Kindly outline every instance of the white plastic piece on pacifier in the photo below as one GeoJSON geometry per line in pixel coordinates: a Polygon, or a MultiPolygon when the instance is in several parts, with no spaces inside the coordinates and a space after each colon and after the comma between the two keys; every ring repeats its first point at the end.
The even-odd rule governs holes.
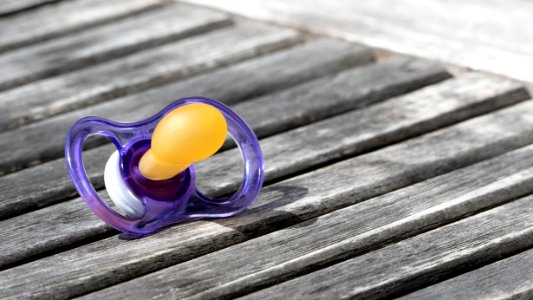
{"type": "Polygon", "coordinates": [[[133,218],[139,218],[143,216],[144,212],[144,207],[141,200],[129,190],[121,175],[120,164],[120,158],[118,150],[111,155],[106,164],[104,174],[105,187],[110,198],[117,207],[127,216],[133,218]]]}

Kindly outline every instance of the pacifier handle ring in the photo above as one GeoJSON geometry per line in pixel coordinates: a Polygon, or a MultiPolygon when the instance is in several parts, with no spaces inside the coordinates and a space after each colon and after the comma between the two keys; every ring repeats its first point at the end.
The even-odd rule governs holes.
{"type": "MultiPolygon", "coordinates": [[[[208,104],[218,109],[225,116],[229,134],[235,141],[242,155],[244,163],[243,182],[235,194],[225,198],[215,198],[209,197],[200,192],[195,186],[186,208],[181,214],[175,216],[175,222],[188,219],[228,217],[240,213],[252,203],[260,192],[264,180],[263,157],[258,140],[250,127],[235,113],[227,106],[217,101],[202,97],[189,97],[175,101],[153,116],[145,120],[132,123],[120,123],[97,117],[88,117],[81,119],[70,128],[67,137],[65,147],[66,161],[69,173],[82,198],[98,217],[111,226],[123,232],[137,235],[150,233],[159,228],[170,224],[153,223],[149,226],[139,228],[139,219],[128,218],[120,214],[108,206],[101,198],[92,185],[86,173],[82,157],[83,147],[85,141],[89,136],[98,135],[104,136],[111,140],[122,156],[128,144],[135,140],[142,139],[150,139],[153,131],[159,121],[170,111],[184,105],[198,103],[208,104]]],[[[190,174],[194,183],[194,167],[190,166],[190,174]]],[[[142,202],[146,211],[147,211],[146,203],[142,202]]]]}
{"type": "Polygon", "coordinates": [[[111,226],[124,232],[130,232],[129,228],[133,227],[138,220],[126,218],[112,209],[103,201],[92,185],[86,173],[82,156],[84,142],[89,136],[98,135],[104,136],[111,140],[118,150],[129,140],[131,135],[125,127],[105,119],[97,117],[87,117],[79,120],[70,128],[67,135],[65,147],[67,168],[70,175],[74,183],[82,198],[96,215],[111,226]]]}
{"type": "Polygon", "coordinates": [[[252,129],[247,125],[245,121],[241,118],[227,106],[217,101],[202,97],[191,97],[182,99],[186,104],[199,103],[204,103],[213,106],[223,113],[226,120],[228,128],[228,132],[235,142],[239,149],[243,158],[244,168],[243,181],[238,189],[233,195],[223,198],[216,198],[210,197],[204,194],[195,187],[195,191],[191,197],[190,205],[186,211],[190,219],[203,218],[215,218],[226,217],[238,214],[248,207],[255,199],[261,190],[264,179],[264,161],[262,152],[257,138],[252,129]]]}

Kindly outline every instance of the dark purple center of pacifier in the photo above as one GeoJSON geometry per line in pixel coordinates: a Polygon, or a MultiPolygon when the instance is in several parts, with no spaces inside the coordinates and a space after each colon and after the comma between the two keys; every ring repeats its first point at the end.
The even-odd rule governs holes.
{"type": "Polygon", "coordinates": [[[125,152],[123,156],[122,165],[124,180],[134,194],[143,197],[160,201],[174,201],[184,195],[187,191],[191,181],[190,171],[187,169],[179,174],[169,179],[157,181],[145,178],[140,172],[139,167],[139,162],[143,154],[150,149],[150,139],[144,139],[142,140],[138,140],[125,147],[125,152]]]}

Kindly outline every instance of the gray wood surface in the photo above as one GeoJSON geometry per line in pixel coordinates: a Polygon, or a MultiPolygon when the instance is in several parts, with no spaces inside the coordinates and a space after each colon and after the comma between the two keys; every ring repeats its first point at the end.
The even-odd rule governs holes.
{"type": "Polygon", "coordinates": [[[310,0],[297,0],[293,1],[277,0],[270,1],[252,0],[185,0],[189,2],[206,5],[261,20],[299,27],[317,33],[330,35],[392,51],[429,58],[482,70],[501,74],[522,80],[533,82],[533,75],[530,71],[533,67],[533,20],[530,15],[533,10],[533,2],[520,0],[497,1],[475,0],[471,1],[453,0],[444,1],[434,0],[403,0],[391,2],[387,0],[361,1],[340,0],[334,1],[310,0]]]}
{"type": "MultiPolygon", "coordinates": [[[[472,68],[532,82],[533,46],[531,42],[533,2],[522,0],[496,1],[412,0],[357,2],[349,1],[163,0],[0,0],[0,163],[0,298],[4,298],[167,299],[302,298],[503,299],[530,299],[533,295],[531,276],[533,248],[533,105],[528,86],[504,77],[472,72],[472,68]],[[78,196],[67,173],[63,150],[66,131],[78,118],[94,115],[128,123],[151,116],[176,99],[194,95],[212,97],[229,105],[249,123],[259,137],[265,160],[265,187],[254,203],[241,216],[176,224],[142,238],[120,234],[97,218],[78,196]],[[429,58],[433,61],[405,57],[396,53],[429,58]],[[348,41],[332,40],[331,35],[348,41]],[[262,24],[252,19],[268,20],[262,24]]],[[[242,180],[242,157],[229,137],[217,155],[196,165],[198,188],[212,197],[234,192],[242,180]]],[[[102,137],[91,137],[85,144],[84,159],[92,185],[113,208],[102,183],[105,161],[116,148],[102,137]]]]}
{"type": "MultiPolygon", "coordinates": [[[[470,111],[463,115],[463,119],[486,110],[482,107],[492,107],[515,101],[521,98],[514,98],[511,93],[520,91],[520,87],[511,81],[501,85],[502,89],[484,99],[487,104],[476,107],[484,101],[478,98],[479,88],[469,90],[470,82],[478,81],[480,77],[475,75],[471,78],[429,89],[429,91],[388,102],[363,110],[314,124],[261,141],[266,160],[270,162],[265,170],[266,180],[273,180],[323,163],[395,141],[448,124],[458,119],[446,117],[453,112],[470,111]],[[441,95],[442,91],[446,91],[453,85],[462,98],[471,100],[458,102],[448,98],[449,94],[441,95]],[[394,119],[390,114],[373,120],[368,117],[390,110],[406,110],[403,114],[398,112],[394,119]],[[360,122],[352,122],[359,119],[376,125],[366,129],[361,128],[360,122]],[[438,107],[431,103],[424,104],[431,95],[440,103],[438,107]],[[323,143],[312,146],[308,145],[311,139],[321,139],[323,143]],[[343,143],[334,143],[343,134],[347,134],[343,143]],[[290,158],[279,149],[291,149],[290,158]],[[420,110],[427,110],[427,114],[423,114],[420,110]],[[462,85],[467,90],[460,90],[462,85]],[[413,120],[408,119],[412,114],[413,120]],[[431,123],[424,122],[431,119],[431,123]]],[[[52,232],[49,228],[61,220],[61,214],[76,215],[79,223],[85,220],[93,225],[95,220],[92,216],[81,218],[78,212],[84,207],[79,198],[63,206],[54,206],[7,220],[1,225],[14,231],[3,236],[5,249],[0,248],[1,261],[8,263],[28,257],[35,253],[76,241],[101,232],[103,227],[95,231],[91,225],[69,226],[66,231],[56,227],[52,232]],[[35,244],[28,235],[39,237],[40,244],[35,244]],[[16,228],[20,228],[30,233],[21,234],[16,228]],[[27,227],[34,222],[31,230],[27,227]],[[49,214],[58,216],[50,218],[49,214]],[[19,249],[24,244],[24,250],[19,249]]],[[[238,149],[224,152],[197,166],[199,187],[211,194],[220,194],[234,190],[241,180],[241,173],[238,149]]],[[[102,187],[101,179],[103,167],[100,162],[106,161],[112,150],[99,148],[86,153],[85,162],[90,168],[88,172],[93,176],[99,176],[97,187],[102,187]]],[[[64,171],[61,178],[69,192],[72,188],[64,171]]],[[[35,187],[53,185],[56,181],[47,175],[48,182],[42,182],[35,187]]],[[[485,86],[493,88],[499,84],[492,78],[488,78],[485,86]]],[[[31,199],[36,202],[45,202],[50,193],[46,193],[39,199],[31,199]]],[[[20,202],[11,202],[10,207],[20,207],[20,202]]]]}
{"type": "Polygon", "coordinates": [[[475,267],[533,246],[533,197],[529,196],[479,214],[392,245],[346,261],[330,267],[255,293],[242,299],[284,299],[287,294],[296,299],[350,298],[355,299],[376,299],[397,295],[435,281],[463,270],[475,267]]]}
{"type": "Polygon", "coordinates": [[[64,112],[120,96],[181,79],[202,72],[291,45],[299,41],[297,33],[291,30],[280,29],[267,26],[244,23],[233,27],[225,28],[158,47],[153,48],[99,65],[69,73],[62,76],[46,79],[0,93],[0,105],[8,108],[0,112],[0,129],[14,128],[29,122],[39,120],[64,112]],[[215,52],[212,45],[217,45],[215,52]]]}
{"type": "Polygon", "coordinates": [[[133,18],[128,18],[109,24],[86,30],[75,35],[69,35],[6,53],[0,56],[0,68],[3,72],[0,76],[0,90],[11,88],[36,80],[73,70],[117,57],[122,56],[160,44],[177,40],[230,24],[230,20],[226,15],[182,4],[175,4],[148,11],[133,18]]]}
{"type": "Polygon", "coordinates": [[[39,6],[52,3],[59,1],[60,0],[4,0],[0,2],[0,16],[4,16],[20,12],[26,10],[38,7],[39,6]]]}
{"type": "MultiPolygon", "coordinates": [[[[6,17],[0,19],[0,53],[4,51],[25,45],[36,43],[47,39],[68,33],[79,31],[85,28],[92,27],[121,18],[133,15],[144,10],[149,9],[161,4],[163,0],[130,0],[126,1],[122,0],[69,0],[53,5],[45,6],[26,12],[6,17]]],[[[15,0],[9,0],[8,1],[15,2],[15,0]]]]}
{"type": "MultiPolygon", "coordinates": [[[[442,225],[478,211],[498,205],[533,191],[533,147],[529,146],[484,162],[437,177],[363,202],[257,238],[162,270],[86,296],[89,298],[108,299],[140,298],[147,299],[160,297],[179,299],[214,299],[233,298],[288,279],[369,251],[442,225]]],[[[291,294],[279,294],[286,297],[291,294]]]]}
{"type": "MultiPolygon", "coordinates": [[[[2,164],[4,172],[17,169],[17,163],[22,166],[30,161],[44,161],[63,156],[63,137],[44,134],[53,128],[57,132],[67,132],[68,128],[80,117],[90,115],[97,115],[113,119],[117,121],[135,121],[152,115],[177,98],[192,95],[212,96],[227,103],[235,102],[242,98],[266,92],[270,85],[272,90],[282,88],[285,84],[289,85],[351,66],[367,62],[373,58],[365,48],[353,48],[353,51],[339,43],[339,58],[319,60],[315,63],[307,63],[300,65],[283,75],[276,72],[282,67],[290,67],[291,65],[283,64],[278,60],[285,55],[274,56],[272,61],[266,60],[260,60],[256,63],[245,64],[241,67],[231,68],[201,76],[138,94],[111,101],[100,105],[91,106],[87,108],[53,118],[12,131],[1,134],[0,141],[11,141],[0,146],[7,153],[9,148],[16,149],[2,164]],[[278,63],[277,67],[265,69],[264,74],[251,76],[258,71],[256,67],[265,66],[265,62],[278,63]],[[37,147],[32,148],[12,147],[16,144],[26,145],[28,141],[33,141],[37,147]],[[311,73],[285,81],[283,80],[293,74],[299,74],[307,71],[311,73]],[[233,92],[246,83],[251,84],[238,92],[233,92]],[[267,75],[275,76],[279,75],[278,79],[267,80],[267,75]],[[260,85],[262,86],[261,90],[251,90],[260,85]],[[248,79],[242,79],[242,75],[249,75],[248,79]],[[317,69],[323,65],[323,71],[317,69]],[[264,79],[264,83],[255,79],[264,79]],[[23,136],[23,139],[17,138],[23,136]]],[[[302,62],[300,57],[295,63],[302,62]]],[[[312,50],[305,51],[303,47],[302,54],[312,50]]],[[[298,53],[293,53],[290,57],[298,55],[298,53]]],[[[327,48],[335,48],[335,46],[330,47],[323,45],[327,48]]]]}
{"type": "MultiPolygon", "coordinates": [[[[98,289],[154,271],[192,258],[338,209],[443,173],[492,157],[533,142],[533,120],[529,113],[533,106],[533,102],[528,101],[487,115],[475,118],[447,128],[376,151],[344,161],[268,186],[248,211],[239,217],[210,221],[200,221],[172,227],[151,236],[126,242],[116,237],[104,239],[0,272],[0,286],[7,288],[6,296],[21,295],[68,297],[98,289]]],[[[76,218],[68,227],[83,228],[76,218]]],[[[63,215],[59,208],[71,202],[56,205],[56,213],[63,215]]],[[[53,229],[59,234],[60,226],[53,229]]]]}
{"type": "MultiPolygon", "coordinates": [[[[351,46],[345,43],[332,40],[319,40],[237,64],[203,75],[107,103],[90,107],[80,111],[67,114],[49,122],[43,122],[43,126],[31,126],[31,130],[15,130],[27,141],[38,138],[36,148],[44,152],[42,146],[46,144],[61,155],[64,137],[59,135],[55,137],[46,134],[52,128],[57,132],[64,132],[79,118],[85,115],[104,115],[113,119],[134,121],[147,117],[161,109],[175,98],[194,94],[203,95],[224,101],[229,104],[239,102],[247,98],[289,87],[298,83],[345,69],[369,61],[372,57],[366,48],[351,46]],[[307,57],[317,57],[311,61],[307,57]]],[[[0,219],[29,209],[41,207],[76,194],[70,179],[67,175],[64,158],[55,161],[30,168],[0,178],[0,219]],[[17,184],[25,180],[32,181],[33,185],[23,185],[17,184]]],[[[103,170],[98,162],[107,160],[107,156],[113,147],[109,147],[90,151],[85,153],[87,172],[93,179],[97,179],[96,186],[101,188],[104,184],[101,179],[103,170]]],[[[416,78],[422,78],[427,73],[428,79],[441,73],[443,78],[447,75],[443,69],[429,66],[428,70],[422,68],[416,78]]],[[[285,99],[277,99],[274,105],[285,99]]],[[[265,115],[259,118],[271,118],[265,115]]],[[[246,114],[244,110],[239,111],[246,114]]]]}
{"type": "Polygon", "coordinates": [[[523,252],[470,272],[466,273],[445,281],[428,287],[402,297],[401,299],[470,299],[529,299],[533,298],[533,250],[528,250],[523,252]]]}
{"type": "MultiPolygon", "coordinates": [[[[308,83],[255,100],[258,105],[250,105],[245,102],[234,107],[237,112],[243,114],[245,119],[252,125],[257,135],[261,137],[299,126],[356,108],[365,106],[385,99],[449,77],[448,73],[431,64],[400,59],[388,61],[360,69],[345,71],[331,77],[318,79],[308,83]],[[271,115],[268,111],[276,112],[277,123],[273,123],[271,115]]],[[[152,97],[145,98],[137,97],[134,103],[128,98],[84,110],[79,110],[74,113],[57,117],[0,135],[0,149],[7,154],[0,158],[0,169],[6,173],[32,163],[49,160],[63,155],[63,138],[60,134],[54,137],[44,134],[52,129],[56,132],[66,132],[69,126],[78,118],[85,115],[99,115],[116,120],[129,121],[139,120],[141,115],[149,116],[158,111],[180,93],[175,93],[172,97],[162,98],[165,102],[148,103],[152,97]],[[35,146],[31,148],[22,147],[31,141],[35,146]],[[3,145],[1,141],[9,141],[3,145]]],[[[363,62],[367,61],[369,55],[363,54],[363,62]]],[[[188,93],[192,93],[192,89],[181,93],[188,93]]],[[[200,93],[205,96],[210,93],[200,93]]],[[[208,83],[203,81],[204,86],[208,83]]]]}

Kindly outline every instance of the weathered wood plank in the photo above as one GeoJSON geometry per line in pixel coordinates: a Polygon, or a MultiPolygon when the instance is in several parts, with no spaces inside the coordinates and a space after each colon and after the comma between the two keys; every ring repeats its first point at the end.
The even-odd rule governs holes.
{"type": "Polygon", "coordinates": [[[0,2],[0,16],[4,16],[20,12],[29,9],[35,8],[42,5],[58,2],[60,0],[4,0],[0,2]]]}
{"type": "Polygon", "coordinates": [[[17,47],[39,42],[54,37],[71,32],[105,23],[120,18],[137,13],[162,4],[162,0],[93,0],[89,1],[83,0],[77,0],[75,1],[66,1],[52,5],[45,6],[23,13],[7,17],[0,19],[0,52],[17,47]]]}
{"type": "Polygon", "coordinates": [[[271,1],[251,0],[186,0],[193,3],[206,5],[249,17],[304,28],[314,32],[343,38],[348,40],[389,50],[465,66],[480,70],[502,74],[518,79],[533,82],[533,45],[531,37],[533,33],[533,20],[531,16],[533,5],[531,1],[512,0],[503,2],[478,0],[470,1],[453,0],[439,1],[402,0],[391,3],[387,0],[371,1],[341,1],[301,0],[291,1],[277,0],[271,1]]]}
{"type": "MultiPolygon", "coordinates": [[[[345,115],[261,141],[266,161],[271,162],[265,171],[268,180],[274,179],[362,151],[392,142],[457,121],[458,119],[447,117],[455,111],[457,116],[464,119],[487,110],[519,99],[522,90],[516,83],[509,81],[505,83],[493,78],[488,78],[482,88],[494,89],[495,93],[478,100],[480,86],[474,87],[470,82],[482,82],[484,77],[474,74],[456,82],[451,81],[439,86],[432,87],[426,92],[420,92],[405,98],[396,99],[349,115],[345,115]],[[370,119],[373,115],[392,110],[397,112],[395,117],[385,114],[379,118],[370,119]],[[305,145],[314,138],[322,139],[324,143],[316,146],[305,145]],[[458,101],[447,92],[451,87],[457,94],[458,101]],[[292,150],[289,157],[284,153],[279,151],[284,148],[292,150]],[[431,97],[441,104],[437,106],[427,101],[431,97]],[[334,143],[344,135],[346,136],[343,143],[334,143]],[[365,122],[372,125],[363,130],[365,122]],[[366,120],[362,123],[352,121],[359,119],[366,120]]],[[[99,233],[105,227],[90,215],[86,221],[101,225],[100,231],[94,231],[92,225],[82,226],[70,226],[66,232],[56,226],[55,218],[47,217],[49,214],[60,215],[72,210],[70,214],[78,216],[78,222],[85,222],[78,214],[84,205],[79,199],[62,206],[55,206],[8,220],[1,225],[18,232],[16,228],[29,233],[3,236],[6,240],[17,239],[17,242],[5,243],[5,249],[0,248],[0,261],[8,262],[24,258],[32,254],[99,233]],[[39,236],[41,244],[35,245],[29,235],[39,236]],[[55,230],[49,231],[48,226],[55,226],[55,230]],[[30,231],[27,224],[35,224],[30,231]]],[[[238,149],[217,155],[204,165],[198,165],[199,182],[203,181],[202,188],[212,194],[221,194],[234,188],[240,181],[240,168],[242,164],[238,159],[238,149]]],[[[100,162],[106,161],[108,155],[114,150],[110,147],[91,150],[84,158],[90,175],[98,175],[99,187],[101,187],[103,166],[100,162]]],[[[50,190],[55,181],[49,176],[45,176],[52,181],[45,184],[42,177],[36,187],[50,190]]],[[[63,175],[62,180],[70,193],[72,187],[67,176],[63,175]]],[[[44,202],[48,201],[45,197],[41,199],[32,199],[36,202],[44,202]]],[[[64,161],[58,167],[64,174],[64,161]]],[[[21,207],[20,203],[11,203],[11,207],[21,207]]],[[[38,175],[48,174],[45,170],[38,175]]],[[[56,197],[61,196],[57,190],[56,197]]]]}
{"type": "Polygon", "coordinates": [[[273,51],[294,44],[301,40],[295,31],[254,24],[241,23],[234,27],[227,28],[150,49],[89,68],[80,70],[57,77],[46,79],[0,93],[0,105],[8,109],[0,110],[0,129],[14,128],[20,125],[123,95],[181,79],[214,68],[233,63],[267,52],[273,51]]]}
{"type": "MultiPolygon", "coordinates": [[[[239,217],[210,221],[200,221],[172,227],[151,236],[126,242],[116,237],[108,238],[52,256],[31,262],[0,272],[0,285],[6,288],[6,297],[13,295],[22,295],[66,297],[78,295],[142,275],[231,245],[338,209],[481,160],[492,157],[533,142],[533,120],[529,113],[533,107],[533,102],[528,101],[469,121],[361,156],[351,159],[266,187],[250,210],[239,217]]],[[[56,205],[55,213],[60,213],[60,208],[68,203],[56,205]]],[[[80,223],[67,226],[84,227],[80,223]]],[[[55,227],[56,233],[61,228],[55,227]]]]}
{"type": "Polygon", "coordinates": [[[0,91],[33,81],[107,60],[139,51],[148,47],[176,40],[211,30],[232,23],[225,14],[197,8],[188,5],[176,4],[149,11],[133,18],[129,18],[106,25],[83,31],[77,34],[55,39],[4,54],[0,56],[0,68],[2,72],[0,76],[0,91]]]}
{"type": "MultiPolygon", "coordinates": [[[[180,299],[229,299],[255,291],[262,287],[285,281],[292,277],[305,274],[326,265],[330,265],[420,233],[533,192],[533,145],[513,152],[389,193],[308,221],[198,258],[89,295],[87,298],[108,299],[140,298],[147,299],[158,297],[180,299]]],[[[291,294],[279,294],[285,298],[291,294]]],[[[440,298],[435,295],[426,299],[440,298]]]]}
{"type": "Polygon", "coordinates": [[[433,282],[457,272],[484,264],[533,246],[533,197],[529,196],[479,214],[392,245],[346,261],[322,270],[314,272],[247,296],[242,299],[283,299],[287,295],[300,299],[317,299],[330,298],[375,299],[394,296],[433,282]]]}
{"type": "MultiPolygon", "coordinates": [[[[257,135],[261,137],[298,126],[339,113],[367,105],[446,78],[450,75],[441,68],[426,62],[402,59],[396,59],[374,66],[342,72],[334,76],[319,79],[257,100],[260,105],[247,106],[246,102],[234,107],[240,113],[246,112],[245,118],[254,128],[257,135]],[[276,113],[277,122],[274,126],[266,119],[272,119],[270,113],[258,114],[257,110],[266,111],[270,109],[276,113]],[[345,91],[341,93],[337,89],[345,91]]],[[[47,132],[66,132],[68,127],[78,118],[89,115],[100,115],[111,119],[127,121],[139,120],[143,116],[149,116],[160,110],[162,106],[174,99],[178,92],[158,99],[151,97],[135,97],[135,102],[130,98],[115,101],[85,110],[80,110],[0,135],[0,148],[6,155],[0,158],[0,170],[6,173],[23,167],[30,162],[40,162],[63,156],[63,139],[60,135],[50,136],[47,132]],[[23,148],[30,140],[35,147],[23,148]]],[[[182,95],[194,91],[181,89],[182,95]]],[[[210,96],[208,90],[200,95],[210,96]]],[[[207,82],[201,84],[206,87],[207,82]]]]}
{"type": "Polygon", "coordinates": [[[401,299],[464,299],[529,299],[533,298],[533,255],[533,250],[529,250],[524,252],[475,270],[420,290],[400,298],[401,299]]]}

